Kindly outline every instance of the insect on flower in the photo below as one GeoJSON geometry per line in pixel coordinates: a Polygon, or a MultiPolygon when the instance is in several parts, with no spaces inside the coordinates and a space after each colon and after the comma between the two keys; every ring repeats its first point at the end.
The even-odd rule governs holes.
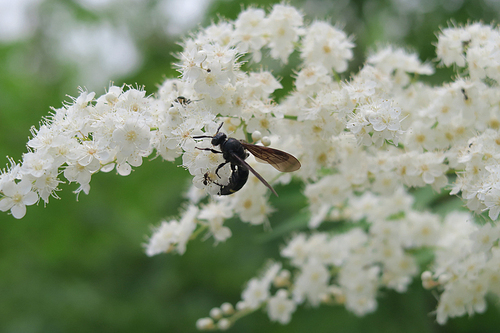
{"type": "Polygon", "coordinates": [[[190,104],[192,101],[189,99],[183,96],[179,96],[173,101],[176,102],[184,106],[190,104]]]}
{"type": "MultiPolygon", "coordinates": [[[[223,124],[222,122],[214,136],[194,136],[193,139],[199,139],[210,138],[212,146],[219,146],[220,151],[210,148],[197,148],[197,149],[210,151],[213,153],[222,154],[225,161],[216,168],[215,174],[219,177],[218,172],[225,164],[230,163],[231,169],[231,173],[228,185],[222,185],[215,183],[220,186],[219,195],[228,195],[237,192],[244,186],[248,179],[249,171],[253,173],[257,178],[277,196],[276,190],[244,160],[249,156],[247,150],[255,156],[258,161],[262,161],[271,165],[280,172],[292,172],[300,169],[301,165],[299,161],[293,156],[285,152],[271,148],[257,145],[233,138],[229,137],[229,139],[225,133],[219,132],[223,124]]],[[[208,183],[209,177],[205,174],[203,183],[208,183]]]]}

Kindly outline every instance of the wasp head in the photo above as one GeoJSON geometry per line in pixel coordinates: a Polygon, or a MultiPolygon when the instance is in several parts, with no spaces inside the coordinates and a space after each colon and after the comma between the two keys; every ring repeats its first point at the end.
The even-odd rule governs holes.
{"type": "Polygon", "coordinates": [[[219,132],[212,138],[211,143],[213,146],[217,146],[221,144],[227,140],[227,137],[225,133],[219,132]]]}

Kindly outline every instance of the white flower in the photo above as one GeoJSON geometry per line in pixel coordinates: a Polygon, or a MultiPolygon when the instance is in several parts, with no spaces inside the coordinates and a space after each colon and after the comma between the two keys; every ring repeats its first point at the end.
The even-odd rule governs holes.
{"type": "Polygon", "coordinates": [[[347,70],[348,65],[348,61],[352,59],[353,55],[352,49],[354,45],[343,31],[332,26],[326,22],[317,21],[312,23],[307,30],[302,42],[301,56],[304,60],[306,64],[311,64],[315,63],[320,64],[329,70],[333,68],[337,73],[341,73],[347,70]]]}
{"type": "Polygon", "coordinates": [[[10,210],[13,217],[19,219],[23,217],[26,213],[26,206],[35,204],[38,200],[38,196],[35,192],[31,191],[32,187],[30,181],[24,180],[16,184],[13,180],[2,184],[1,190],[5,196],[0,199],[0,211],[6,211],[10,210]]]}
{"type": "MultiPolygon", "coordinates": [[[[53,167],[58,167],[66,161],[67,157],[72,155],[72,151],[76,146],[76,140],[67,136],[51,127],[43,124],[38,131],[34,128],[32,128],[33,138],[28,141],[28,146],[36,150],[39,155],[37,156],[43,156],[45,151],[45,159],[50,158],[50,157],[55,160],[51,163],[53,167]]],[[[46,162],[48,161],[44,161],[42,163],[46,162]]]]}
{"type": "Polygon", "coordinates": [[[280,288],[275,295],[269,298],[267,305],[267,310],[269,318],[273,321],[277,321],[282,324],[286,324],[290,322],[291,318],[291,314],[296,310],[296,304],[292,300],[288,298],[288,294],[286,290],[280,288]]]}
{"type": "Polygon", "coordinates": [[[322,179],[315,183],[307,185],[304,193],[311,203],[310,208],[312,215],[313,215],[309,225],[313,228],[318,226],[323,220],[323,218],[316,218],[316,215],[326,217],[327,210],[332,206],[341,204],[350,194],[352,190],[351,185],[345,178],[343,175],[337,174],[323,177],[322,179]]]}
{"type": "Polygon", "coordinates": [[[228,45],[231,41],[231,37],[233,33],[233,26],[232,22],[229,22],[222,20],[220,22],[212,24],[200,32],[196,41],[198,43],[201,45],[214,42],[223,45],[228,45]]]}
{"type": "Polygon", "coordinates": [[[232,48],[227,45],[223,46],[219,44],[205,44],[200,52],[206,56],[205,61],[209,63],[215,62],[225,66],[229,64],[234,61],[237,53],[236,49],[232,48]]]}
{"type": "Polygon", "coordinates": [[[408,287],[412,281],[412,277],[418,273],[419,269],[416,261],[413,256],[402,254],[395,257],[388,261],[384,262],[384,270],[381,278],[383,283],[389,288],[395,289],[397,291],[401,293],[407,291],[408,287]]]}
{"type": "Polygon", "coordinates": [[[314,85],[317,83],[323,84],[327,83],[332,80],[328,75],[327,77],[328,72],[326,68],[322,65],[318,64],[310,64],[299,72],[296,79],[295,84],[298,90],[304,90],[306,87],[314,85]]]}
{"type": "Polygon", "coordinates": [[[374,175],[375,179],[372,185],[372,191],[386,195],[394,194],[395,189],[400,186],[400,179],[397,177],[395,177],[393,172],[382,172],[374,175]]]}
{"type": "Polygon", "coordinates": [[[473,251],[481,252],[485,252],[489,250],[493,245],[500,237],[500,229],[497,225],[493,226],[489,223],[487,223],[476,231],[470,234],[470,238],[474,243],[473,247],[473,251]]]}
{"type": "Polygon", "coordinates": [[[269,190],[257,180],[259,185],[254,185],[250,182],[256,182],[252,177],[243,188],[235,197],[234,210],[239,216],[242,221],[250,223],[254,225],[259,225],[268,222],[268,216],[273,210],[264,194],[269,190]]]}
{"type": "Polygon", "coordinates": [[[437,322],[442,325],[446,323],[448,317],[452,317],[461,316],[466,313],[466,305],[472,301],[473,295],[469,292],[468,292],[466,287],[460,280],[455,283],[449,284],[446,289],[441,295],[437,309],[437,322]]]}
{"type": "Polygon", "coordinates": [[[43,175],[35,180],[33,185],[33,189],[37,191],[40,197],[47,204],[51,195],[56,198],[58,198],[55,192],[58,188],[58,185],[63,182],[57,177],[58,173],[54,170],[50,172],[47,172],[43,175]]]}
{"type": "Polygon", "coordinates": [[[155,229],[153,234],[150,238],[148,243],[146,246],[146,253],[149,257],[163,252],[170,252],[174,247],[177,242],[177,236],[179,227],[179,223],[175,220],[168,221],[170,222],[165,221],[161,222],[160,226],[155,229]]]}
{"type": "Polygon", "coordinates": [[[220,64],[214,63],[206,70],[201,72],[201,73],[197,78],[194,87],[195,91],[200,94],[205,94],[212,98],[217,98],[221,96],[223,92],[222,86],[228,82],[228,77],[226,73],[221,70],[220,64]]]}
{"type": "Polygon", "coordinates": [[[383,101],[379,104],[372,105],[371,111],[368,115],[368,119],[372,126],[375,131],[382,131],[386,129],[390,131],[397,131],[401,129],[400,122],[401,108],[392,106],[392,101],[387,100],[383,101]]]}
{"type": "Polygon", "coordinates": [[[230,179],[232,172],[229,162],[223,167],[218,170],[218,164],[210,168],[204,167],[198,167],[194,169],[194,173],[193,184],[198,188],[206,190],[208,194],[215,195],[220,194],[222,187],[229,185],[230,179]]]}
{"type": "Polygon", "coordinates": [[[366,130],[362,131],[365,126],[369,125],[369,121],[366,119],[365,114],[360,112],[361,113],[356,113],[352,114],[350,120],[347,122],[346,127],[348,129],[354,134],[357,135],[360,133],[364,133],[368,134],[369,130],[366,130]]]}
{"type": "Polygon", "coordinates": [[[432,128],[433,124],[419,120],[415,120],[411,125],[406,134],[404,144],[413,150],[417,150],[422,151],[425,149],[429,151],[433,150],[436,146],[436,133],[432,128]]]}
{"type": "Polygon", "coordinates": [[[375,297],[376,287],[376,283],[379,278],[379,268],[366,265],[365,259],[360,255],[356,256],[353,256],[347,264],[343,266],[338,279],[339,283],[345,294],[345,305],[348,310],[352,311],[359,316],[375,311],[377,304],[375,297]]]}
{"type": "Polygon", "coordinates": [[[83,153],[79,159],[79,163],[83,165],[89,164],[92,160],[94,158],[98,160],[104,164],[113,158],[112,153],[110,149],[100,149],[98,143],[94,141],[85,141],[81,146],[83,153]]]}
{"type": "Polygon", "coordinates": [[[271,56],[275,59],[280,59],[283,63],[287,63],[288,57],[293,51],[293,43],[297,42],[302,32],[301,27],[303,24],[302,14],[294,7],[281,4],[276,4],[273,7],[267,21],[267,30],[270,40],[268,44],[271,50],[271,56]]]}
{"type": "Polygon", "coordinates": [[[88,163],[87,165],[83,165],[78,162],[69,163],[67,167],[65,168],[64,173],[65,178],[69,180],[70,182],[75,181],[80,184],[83,185],[89,184],[91,179],[91,175],[99,170],[100,166],[100,162],[96,159],[92,159],[92,162],[88,163]]]}
{"type": "Polygon", "coordinates": [[[273,93],[276,89],[280,89],[283,87],[270,72],[266,71],[262,71],[259,73],[251,73],[246,84],[249,88],[249,95],[257,99],[261,98],[263,99],[267,99],[269,95],[273,93]]]}
{"type": "Polygon", "coordinates": [[[192,205],[184,212],[180,221],[174,220],[168,221],[170,222],[163,221],[159,227],[155,228],[153,234],[150,238],[148,244],[145,245],[146,249],[146,255],[151,256],[164,252],[169,252],[175,249],[181,255],[186,251],[186,244],[189,238],[196,227],[196,223],[195,219],[198,212],[198,208],[192,205]]]}
{"type": "Polygon", "coordinates": [[[215,201],[209,203],[200,210],[198,217],[200,219],[208,221],[210,232],[218,242],[220,241],[224,241],[232,235],[231,230],[227,227],[223,226],[224,220],[230,218],[232,215],[232,208],[227,201],[215,201]]]}
{"type": "Polygon", "coordinates": [[[183,78],[189,82],[197,79],[201,76],[204,71],[201,67],[201,63],[205,60],[205,55],[198,50],[196,45],[194,44],[185,48],[183,53],[181,51],[181,59],[183,62],[180,68],[183,78]]]}
{"type": "Polygon", "coordinates": [[[350,292],[346,292],[345,297],[345,304],[346,308],[351,311],[358,316],[362,316],[375,311],[378,305],[374,295],[369,293],[368,294],[352,292],[350,292]]]}
{"type": "Polygon", "coordinates": [[[261,61],[261,54],[260,49],[266,44],[265,31],[265,23],[266,25],[265,12],[263,9],[255,8],[248,8],[240,13],[235,21],[235,28],[233,36],[235,44],[240,52],[253,52],[253,61],[257,62],[257,63],[261,61]]]}
{"type": "Polygon", "coordinates": [[[443,29],[442,34],[438,35],[438,41],[436,49],[438,58],[444,65],[449,66],[454,63],[461,67],[465,67],[465,59],[463,53],[463,49],[466,42],[470,41],[471,37],[469,33],[465,29],[461,28],[446,28],[448,29],[443,29]]]}
{"type": "MultiPolygon", "coordinates": [[[[414,53],[407,53],[404,49],[388,46],[379,50],[374,54],[370,55],[367,60],[367,63],[371,64],[389,74],[391,74],[396,70],[401,70],[410,73],[417,73],[423,75],[430,75],[434,73],[433,68],[428,64],[422,64],[418,58],[418,54],[414,53]]],[[[405,81],[398,83],[402,84],[406,84],[409,82],[405,81]]]]}
{"type": "Polygon", "coordinates": [[[121,126],[119,126],[114,130],[112,135],[114,143],[120,155],[127,157],[139,151],[147,151],[149,148],[151,135],[150,128],[139,118],[135,117],[131,117],[121,126]]]}
{"type": "Polygon", "coordinates": [[[295,282],[295,288],[293,291],[293,300],[297,303],[302,303],[307,299],[311,305],[318,306],[322,298],[327,291],[327,286],[330,279],[330,274],[324,265],[315,260],[309,260],[306,264],[301,267],[301,271],[295,282]]]}
{"type": "Polygon", "coordinates": [[[134,89],[129,89],[121,94],[116,102],[115,107],[118,109],[123,109],[129,112],[134,113],[144,113],[149,107],[150,102],[148,98],[145,98],[146,91],[142,90],[134,89]]]}
{"type": "Polygon", "coordinates": [[[440,222],[437,216],[429,213],[424,212],[420,213],[414,212],[410,212],[405,219],[407,230],[410,234],[409,237],[412,246],[420,247],[425,246],[435,246],[441,235],[441,229],[440,222]]]}
{"type": "Polygon", "coordinates": [[[194,205],[190,205],[183,213],[181,218],[179,222],[179,227],[177,231],[177,245],[176,249],[178,253],[182,255],[186,250],[186,245],[193,232],[196,228],[197,224],[196,218],[200,209],[194,205]]]}
{"type": "Polygon", "coordinates": [[[269,295],[269,283],[255,278],[249,281],[247,286],[242,294],[242,299],[247,307],[250,309],[255,309],[259,307],[262,303],[268,299],[269,295]]]}
{"type": "Polygon", "coordinates": [[[291,259],[292,264],[296,266],[300,266],[304,264],[306,260],[309,253],[306,244],[306,234],[298,234],[292,238],[292,239],[285,248],[282,249],[280,253],[282,257],[289,258],[291,259]]]}
{"type": "Polygon", "coordinates": [[[369,77],[365,78],[366,77],[356,76],[352,82],[345,83],[343,87],[348,95],[353,105],[360,103],[366,103],[370,102],[371,96],[375,94],[378,83],[373,78],[369,77]]]}
{"type": "Polygon", "coordinates": [[[447,179],[444,173],[445,173],[448,168],[443,162],[445,156],[441,154],[433,153],[429,153],[420,154],[417,159],[413,161],[414,164],[417,169],[417,173],[421,176],[423,181],[427,184],[432,184],[436,185],[438,189],[446,185],[447,179]]]}
{"type": "Polygon", "coordinates": [[[41,177],[45,172],[50,171],[53,167],[54,158],[45,151],[41,150],[40,152],[33,152],[24,154],[23,157],[22,171],[24,174],[28,174],[36,178],[41,177]]]}
{"type": "Polygon", "coordinates": [[[495,221],[497,219],[500,212],[500,189],[498,188],[494,188],[490,190],[490,191],[486,193],[484,203],[489,211],[488,214],[491,219],[495,221]]]}

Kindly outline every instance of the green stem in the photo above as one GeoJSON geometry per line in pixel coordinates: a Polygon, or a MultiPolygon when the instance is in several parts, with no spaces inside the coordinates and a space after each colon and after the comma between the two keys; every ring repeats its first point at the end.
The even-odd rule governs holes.
{"type": "Polygon", "coordinates": [[[284,114],[284,119],[292,120],[296,121],[298,117],[297,116],[285,115],[284,114]]]}
{"type": "Polygon", "coordinates": [[[255,309],[245,309],[237,312],[233,315],[227,318],[231,323],[232,326],[237,320],[254,312],[262,307],[262,304],[261,306],[255,309]]]}
{"type": "Polygon", "coordinates": [[[193,240],[197,238],[197,237],[200,233],[208,228],[207,225],[201,224],[199,222],[200,227],[193,232],[189,239],[189,240],[193,240]]]}
{"type": "Polygon", "coordinates": [[[335,78],[337,82],[341,82],[341,79],[337,72],[333,71],[332,70],[332,74],[334,78],[335,78]]]}

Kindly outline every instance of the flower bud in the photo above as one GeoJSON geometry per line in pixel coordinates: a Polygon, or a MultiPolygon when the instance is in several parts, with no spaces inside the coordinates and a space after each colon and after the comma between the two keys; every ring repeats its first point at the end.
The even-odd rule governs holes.
{"type": "Polygon", "coordinates": [[[265,137],[262,137],[261,141],[264,146],[269,146],[271,145],[271,141],[269,137],[267,136],[263,136],[265,137]]]}

